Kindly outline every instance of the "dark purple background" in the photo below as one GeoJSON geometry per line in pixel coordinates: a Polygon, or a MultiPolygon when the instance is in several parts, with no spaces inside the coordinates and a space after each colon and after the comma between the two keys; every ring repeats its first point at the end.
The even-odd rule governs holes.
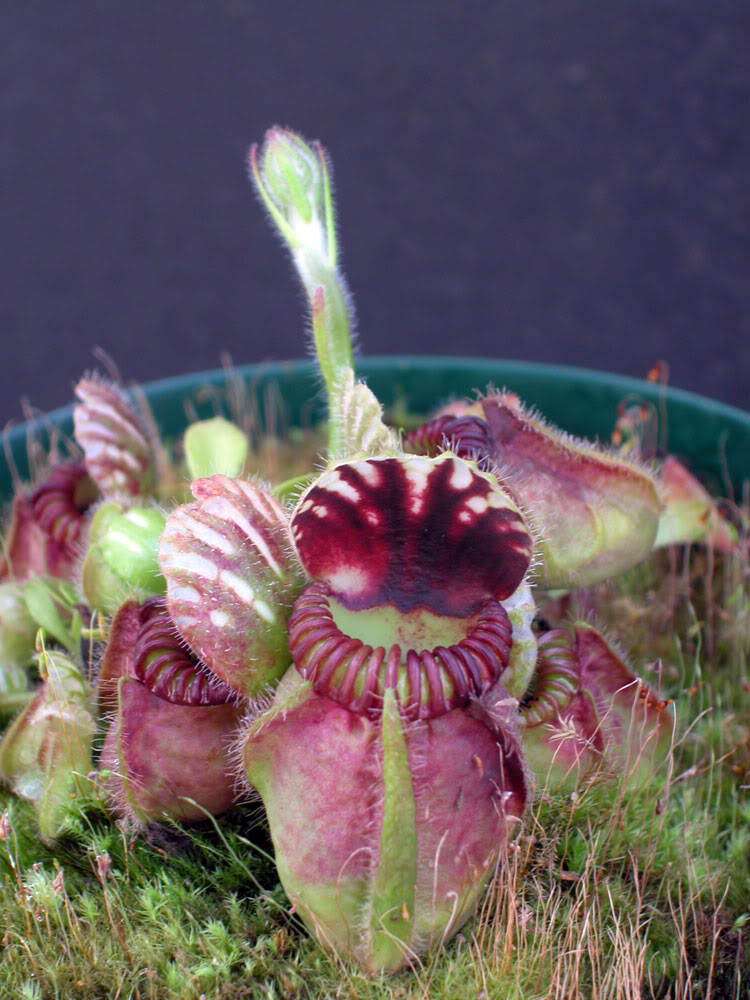
{"type": "Polygon", "coordinates": [[[745,0],[610,0],[606,3],[528,0],[457,4],[454,0],[379,3],[128,0],[127,4],[26,2],[5,6],[0,65],[0,214],[3,363],[0,367],[0,422],[18,414],[22,393],[40,407],[64,404],[97,343],[113,355],[126,376],[143,380],[217,365],[222,348],[238,363],[304,355],[306,349],[300,292],[244,176],[246,147],[276,121],[323,140],[334,159],[345,266],[357,302],[362,347],[368,354],[399,352],[485,355],[570,363],[641,376],[660,357],[671,362],[671,382],[746,407],[750,372],[748,233],[750,10],[745,0]]]}

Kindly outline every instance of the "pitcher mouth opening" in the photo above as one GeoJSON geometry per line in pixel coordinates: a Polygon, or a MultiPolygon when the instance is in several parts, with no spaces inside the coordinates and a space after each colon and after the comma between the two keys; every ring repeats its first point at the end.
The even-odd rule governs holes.
{"type": "Polygon", "coordinates": [[[90,477],[84,464],[79,462],[57,466],[51,473],[48,478],[31,493],[29,500],[35,521],[48,536],[60,545],[70,545],[76,542],[80,537],[85,514],[98,497],[98,489],[90,477]]]}
{"type": "Polygon", "coordinates": [[[213,706],[230,703],[238,696],[226,683],[202,665],[196,656],[188,650],[178,636],[163,597],[153,597],[142,603],[139,611],[140,627],[135,641],[134,656],[134,675],[153,694],[170,703],[187,706],[213,706]]]}
{"type": "Polygon", "coordinates": [[[379,715],[386,688],[395,690],[402,714],[409,719],[432,719],[466,705],[471,698],[480,696],[498,681],[507,667],[512,643],[512,627],[506,611],[498,601],[488,597],[481,605],[477,617],[467,622],[467,634],[456,643],[418,650],[395,643],[375,647],[342,631],[336,623],[331,606],[332,590],[329,584],[318,580],[307,586],[296,600],[289,622],[289,650],[298,672],[312,683],[316,692],[359,714],[379,715]]]}

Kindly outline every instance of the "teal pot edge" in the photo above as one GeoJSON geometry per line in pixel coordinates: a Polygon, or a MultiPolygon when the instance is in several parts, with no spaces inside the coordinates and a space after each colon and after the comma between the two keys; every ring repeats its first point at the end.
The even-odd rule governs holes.
{"type": "MultiPolygon", "coordinates": [[[[620,375],[567,366],[517,361],[442,356],[357,358],[357,370],[386,406],[402,402],[414,413],[426,413],[442,402],[471,395],[490,386],[515,392],[528,405],[538,410],[548,421],[575,435],[608,441],[620,401],[634,396],[657,407],[668,423],[667,449],[685,460],[719,495],[737,494],[744,481],[750,479],[750,413],[694,393],[620,375]]],[[[322,383],[313,361],[287,361],[233,367],[231,376],[248,386],[262,409],[269,398],[282,399],[284,418],[291,426],[317,421],[324,413],[322,383]]],[[[200,417],[214,412],[217,393],[227,382],[227,370],[217,369],[158,380],[140,386],[165,437],[176,437],[187,424],[185,401],[191,399],[200,417]]],[[[45,448],[52,428],[64,435],[72,434],[72,406],[63,407],[23,424],[7,428],[3,434],[5,461],[0,461],[0,496],[9,497],[12,485],[9,456],[23,478],[28,474],[27,443],[34,438],[45,448]]]]}

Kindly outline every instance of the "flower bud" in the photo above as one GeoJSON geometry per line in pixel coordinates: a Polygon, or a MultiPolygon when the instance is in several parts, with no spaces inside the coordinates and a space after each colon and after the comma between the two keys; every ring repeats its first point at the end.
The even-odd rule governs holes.
{"type": "Polygon", "coordinates": [[[292,669],[281,682],[273,707],[249,727],[243,750],[247,778],[261,794],[268,815],[280,880],[301,917],[323,946],[356,963],[371,974],[398,969],[454,935],[470,915],[523,811],[527,790],[517,733],[516,704],[498,685],[491,698],[417,724],[405,722],[392,689],[386,691],[382,713],[375,718],[354,712],[316,693],[292,669]]]}
{"type": "Polygon", "coordinates": [[[336,404],[340,390],[341,377],[353,364],[352,336],[353,308],[344,277],[337,267],[337,249],[330,179],[326,159],[320,144],[310,145],[293,132],[273,127],[267,132],[260,158],[254,145],[250,157],[251,176],[258,192],[289,249],[312,310],[312,328],[316,355],[327,387],[330,405],[329,420],[329,443],[333,455],[341,454],[344,432],[336,404]]]}
{"type": "Polygon", "coordinates": [[[156,508],[133,507],[124,512],[120,504],[110,502],[101,506],[95,514],[90,527],[88,548],[81,570],[82,589],[90,606],[102,612],[113,613],[127,597],[134,596],[144,599],[149,596],[164,593],[166,584],[158,565],[158,546],[166,521],[165,515],[156,508]]]}
{"type": "Polygon", "coordinates": [[[328,188],[327,166],[320,146],[313,148],[292,131],[275,127],[266,133],[259,164],[253,159],[251,164],[257,172],[256,181],[273,216],[293,245],[302,243],[311,248],[315,248],[321,257],[328,257],[330,235],[326,232],[328,188]]]}
{"type": "Polygon", "coordinates": [[[230,689],[198,663],[197,658],[183,648],[161,598],[153,598],[141,604],[128,600],[115,616],[99,676],[98,691],[100,709],[111,717],[99,763],[100,769],[109,772],[105,786],[115,814],[139,823],[170,820],[193,823],[228,810],[235,800],[235,779],[229,753],[244,709],[230,689]]]}
{"type": "Polygon", "coordinates": [[[58,651],[44,651],[39,655],[39,667],[43,682],[39,693],[5,733],[0,744],[0,777],[8,783],[16,794],[32,802],[37,810],[41,838],[48,843],[55,840],[62,831],[75,799],[90,792],[91,747],[95,724],[88,705],[88,691],[80,670],[68,656],[58,651]]]}

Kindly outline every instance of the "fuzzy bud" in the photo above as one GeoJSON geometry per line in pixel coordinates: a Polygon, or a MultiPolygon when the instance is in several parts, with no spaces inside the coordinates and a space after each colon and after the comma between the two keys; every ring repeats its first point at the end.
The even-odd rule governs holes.
{"type": "Polygon", "coordinates": [[[260,154],[255,146],[250,150],[251,179],[291,253],[293,262],[305,290],[312,312],[313,337],[316,353],[331,404],[329,418],[329,443],[332,454],[339,455],[344,449],[344,428],[339,420],[336,403],[341,377],[353,364],[352,336],[353,310],[343,274],[339,270],[331,185],[326,157],[319,143],[310,144],[291,131],[275,127],[268,131],[260,154]]]}
{"type": "Polygon", "coordinates": [[[255,182],[261,185],[264,199],[279,227],[285,226],[284,234],[289,233],[291,245],[303,245],[323,258],[329,255],[329,237],[326,232],[327,168],[320,147],[314,148],[292,131],[276,127],[267,131],[258,164],[255,160],[252,165],[257,166],[258,176],[255,182]]]}

